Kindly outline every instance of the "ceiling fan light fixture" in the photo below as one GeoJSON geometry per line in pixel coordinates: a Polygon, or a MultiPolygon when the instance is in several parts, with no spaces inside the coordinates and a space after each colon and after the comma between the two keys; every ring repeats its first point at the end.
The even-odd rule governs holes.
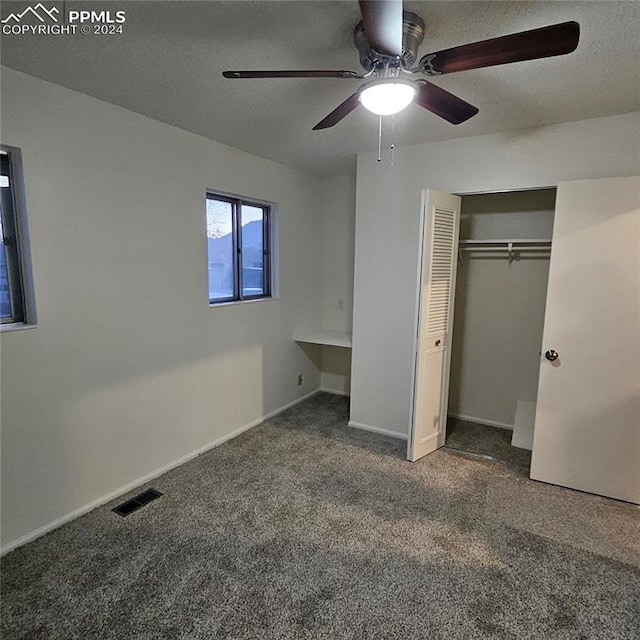
{"type": "Polygon", "coordinates": [[[377,80],[364,85],[359,94],[360,103],[368,110],[377,115],[390,115],[398,113],[408,106],[413,100],[417,93],[417,89],[414,83],[407,81],[400,80],[394,79],[377,80]]]}

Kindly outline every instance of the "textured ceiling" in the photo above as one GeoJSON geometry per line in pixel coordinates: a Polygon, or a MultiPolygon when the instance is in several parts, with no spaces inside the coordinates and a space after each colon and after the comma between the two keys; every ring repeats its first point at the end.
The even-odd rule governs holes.
{"type": "MultiPolygon", "coordinates": [[[[353,171],[355,154],[377,148],[377,117],[360,108],[332,129],[314,132],[311,127],[356,89],[360,80],[342,79],[229,80],[220,75],[226,69],[329,68],[359,70],[357,51],[352,43],[352,31],[359,18],[357,1],[214,1],[185,2],[131,0],[127,2],[92,2],[95,8],[128,11],[123,35],[99,36],[6,36],[2,38],[2,64],[255,154],[327,176],[353,171]]],[[[535,2],[406,2],[404,7],[423,16],[427,26],[421,53],[569,20],[581,23],[581,39],[577,51],[567,56],[458,73],[435,79],[436,83],[480,108],[479,115],[456,127],[413,105],[396,117],[394,135],[396,146],[444,140],[640,110],[640,2],[535,2]]],[[[2,16],[25,3],[2,2],[2,16]]],[[[66,9],[85,7],[89,2],[66,2],[66,9]]]]}

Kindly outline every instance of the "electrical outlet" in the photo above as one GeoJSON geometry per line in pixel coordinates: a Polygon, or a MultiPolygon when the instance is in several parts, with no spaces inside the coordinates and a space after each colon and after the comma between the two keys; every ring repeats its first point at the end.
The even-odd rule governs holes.
{"type": "Polygon", "coordinates": [[[299,374],[297,380],[297,382],[298,386],[302,386],[303,382],[303,378],[302,374],[299,374]]]}
{"type": "Polygon", "coordinates": [[[337,308],[338,310],[343,311],[345,306],[344,299],[338,299],[337,304],[337,308]]]}

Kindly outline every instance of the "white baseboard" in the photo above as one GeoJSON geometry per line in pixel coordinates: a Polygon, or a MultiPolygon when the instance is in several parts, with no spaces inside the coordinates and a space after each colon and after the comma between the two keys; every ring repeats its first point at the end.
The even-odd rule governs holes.
{"type": "Polygon", "coordinates": [[[287,409],[300,403],[318,393],[318,388],[297,399],[284,405],[221,437],[125,485],[94,500],[89,503],[42,526],[0,547],[0,556],[34,540],[87,513],[92,510],[109,502],[123,495],[171,470],[212,449],[271,418],[287,409]]]}
{"type": "Polygon", "coordinates": [[[460,414],[448,414],[448,417],[455,418],[461,420],[478,423],[478,424],[495,427],[508,430],[513,431],[514,426],[506,423],[498,422],[460,414]]]}
{"type": "Polygon", "coordinates": [[[393,437],[398,439],[407,440],[407,435],[394,431],[382,428],[353,421],[349,421],[348,426],[355,428],[364,430],[384,435],[393,437]]]}
{"type": "Polygon", "coordinates": [[[328,393],[334,395],[346,397],[350,397],[350,392],[346,392],[341,390],[336,390],[328,388],[322,387],[318,389],[318,392],[323,392],[328,393]]]}

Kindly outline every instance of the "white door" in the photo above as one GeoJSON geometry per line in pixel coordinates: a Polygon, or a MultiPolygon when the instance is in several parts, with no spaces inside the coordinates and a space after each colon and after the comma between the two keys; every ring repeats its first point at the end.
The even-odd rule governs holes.
{"type": "Polygon", "coordinates": [[[442,446],[445,442],[451,350],[450,343],[452,331],[461,198],[452,195],[429,190],[425,192],[423,199],[423,226],[421,279],[420,283],[414,395],[411,431],[408,446],[408,460],[415,461],[442,446]]]}
{"type": "Polygon", "coordinates": [[[640,177],[628,177],[561,183],[558,187],[536,414],[531,475],[534,479],[640,504],[640,177]],[[557,351],[557,360],[548,360],[545,352],[557,351]]]}

